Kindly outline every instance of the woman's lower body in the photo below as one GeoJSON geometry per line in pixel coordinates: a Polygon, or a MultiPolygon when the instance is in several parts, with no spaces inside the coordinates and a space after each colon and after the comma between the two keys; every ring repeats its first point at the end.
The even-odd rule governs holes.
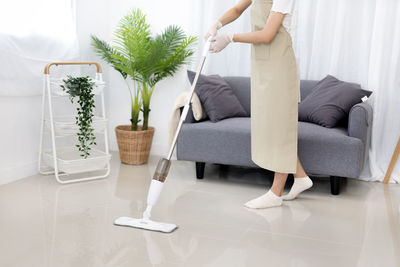
{"type": "Polygon", "coordinates": [[[260,197],[246,203],[245,206],[251,208],[263,208],[280,206],[283,200],[290,200],[296,198],[298,194],[312,186],[312,182],[305,172],[299,160],[297,151],[298,139],[298,102],[300,102],[300,83],[299,72],[290,37],[282,27],[273,42],[269,44],[253,45],[252,52],[251,105],[251,125],[252,161],[261,167],[275,172],[273,185],[269,191],[260,197]],[[293,173],[296,181],[288,195],[282,196],[285,184],[289,173],[293,173]]]}

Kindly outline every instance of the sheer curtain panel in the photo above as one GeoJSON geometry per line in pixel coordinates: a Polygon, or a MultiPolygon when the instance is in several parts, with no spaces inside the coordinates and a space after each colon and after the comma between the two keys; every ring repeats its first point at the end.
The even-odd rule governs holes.
{"type": "Polygon", "coordinates": [[[73,0],[37,0],[33,1],[27,0],[14,0],[12,1],[4,1],[0,10],[0,63],[0,79],[1,83],[0,88],[0,95],[7,96],[28,96],[41,94],[42,86],[42,76],[44,65],[51,61],[64,61],[77,59],[79,56],[79,51],[75,28],[73,6],[73,0]]]}

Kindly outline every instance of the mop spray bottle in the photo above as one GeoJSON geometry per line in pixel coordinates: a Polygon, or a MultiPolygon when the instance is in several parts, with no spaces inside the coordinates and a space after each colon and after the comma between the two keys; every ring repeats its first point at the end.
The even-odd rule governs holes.
{"type": "Polygon", "coordinates": [[[162,190],[165,181],[168,175],[171,163],[170,160],[166,159],[167,158],[162,158],[158,163],[157,167],[153,176],[149,190],[147,200],[147,207],[143,215],[143,219],[145,220],[149,220],[151,215],[151,210],[152,208],[156,203],[162,190]]]}

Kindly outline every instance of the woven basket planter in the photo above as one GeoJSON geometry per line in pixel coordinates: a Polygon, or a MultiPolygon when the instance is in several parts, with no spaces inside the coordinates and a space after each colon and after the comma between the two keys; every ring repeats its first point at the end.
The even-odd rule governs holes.
{"type": "Polygon", "coordinates": [[[148,130],[142,131],[140,126],[138,126],[138,131],[131,131],[131,125],[122,125],[115,128],[115,129],[121,162],[127,164],[133,165],[137,165],[144,164],[148,162],[149,155],[152,143],[155,127],[148,127],[148,130]]]}

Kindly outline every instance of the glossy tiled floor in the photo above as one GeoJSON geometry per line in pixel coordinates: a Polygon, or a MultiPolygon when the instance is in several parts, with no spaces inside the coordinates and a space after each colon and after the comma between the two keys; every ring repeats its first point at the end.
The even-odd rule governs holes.
{"type": "Polygon", "coordinates": [[[120,216],[140,217],[144,208],[147,191],[158,157],[151,157],[149,165],[137,166],[120,165],[117,153],[113,155],[112,174],[105,180],[60,186],[51,176],[36,176],[23,179],[13,183],[0,186],[0,266],[13,267],[82,266],[190,266],[230,266],[281,266],[302,267],[357,266],[361,267],[376,266],[400,266],[400,230],[399,217],[400,185],[383,186],[379,183],[368,183],[349,179],[340,196],[331,196],[329,192],[329,181],[325,178],[315,178],[313,188],[294,201],[285,203],[283,207],[257,211],[247,210],[241,205],[246,201],[262,194],[271,183],[271,173],[261,170],[233,167],[222,169],[217,165],[206,165],[205,180],[195,180],[194,162],[174,161],[158,206],[153,209],[153,219],[178,224],[180,228],[171,234],[166,234],[114,226],[112,221],[120,216]]]}

